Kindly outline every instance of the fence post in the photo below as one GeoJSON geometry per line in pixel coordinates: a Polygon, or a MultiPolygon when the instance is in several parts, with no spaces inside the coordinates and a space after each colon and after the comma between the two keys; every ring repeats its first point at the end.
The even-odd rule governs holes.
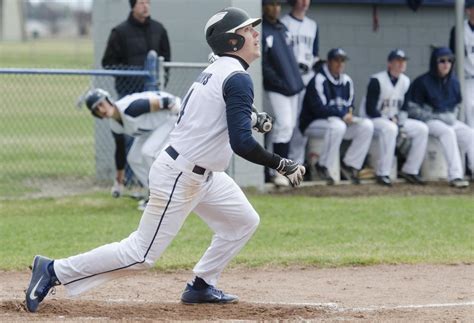
{"type": "Polygon", "coordinates": [[[150,50],[147,55],[145,63],[144,69],[149,72],[149,76],[148,76],[146,81],[144,90],[147,91],[157,91],[158,89],[158,85],[157,78],[158,80],[157,59],[158,57],[156,51],[152,50],[150,50]]]}
{"type": "Polygon", "coordinates": [[[165,75],[164,62],[164,58],[163,56],[159,56],[158,59],[158,81],[158,88],[161,89],[165,87],[165,75]]]}

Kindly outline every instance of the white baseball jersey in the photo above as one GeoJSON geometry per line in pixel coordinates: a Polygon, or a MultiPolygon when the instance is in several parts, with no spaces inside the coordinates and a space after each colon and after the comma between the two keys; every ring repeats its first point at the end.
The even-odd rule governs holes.
{"type": "Polygon", "coordinates": [[[149,91],[147,92],[141,92],[128,95],[117,101],[115,103],[119,111],[121,117],[122,123],[119,122],[112,118],[109,119],[110,127],[113,132],[119,134],[125,134],[136,137],[153,131],[164,124],[167,123],[169,118],[173,116],[166,110],[142,114],[136,117],[126,114],[125,111],[133,101],[141,99],[149,99],[153,97],[170,97],[174,98],[174,96],[166,92],[157,92],[149,91]]]}
{"type": "Polygon", "coordinates": [[[312,67],[317,60],[317,58],[314,53],[314,45],[317,33],[318,27],[316,22],[308,17],[304,17],[302,21],[294,17],[291,14],[287,14],[281,18],[281,22],[287,27],[291,40],[291,44],[296,59],[299,64],[305,65],[310,72],[312,67]]]}
{"type": "MultiPolygon", "coordinates": [[[[410,85],[410,81],[408,77],[404,74],[400,75],[396,84],[394,86],[390,79],[387,71],[382,71],[371,76],[378,80],[380,88],[380,93],[376,108],[380,112],[382,117],[391,118],[398,114],[403,104],[405,95],[410,85]]],[[[364,97],[361,103],[361,115],[365,116],[366,113],[365,108],[366,101],[366,97],[364,97]]]]}
{"type": "Polygon", "coordinates": [[[464,67],[466,75],[465,76],[467,77],[474,78],[474,32],[470,27],[467,20],[464,23],[464,42],[467,56],[465,58],[464,67]]]}
{"type": "Polygon", "coordinates": [[[194,163],[204,168],[214,171],[223,171],[228,168],[233,152],[230,145],[227,127],[226,106],[222,92],[225,80],[234,73],[246,73],[244,69],[238,60],[225,56],[220,58],[204,70],[199,78],[191,87],[183,101],[180,115],[176,126],[170,135],[170,144],[181,154],[194,163]],[[181,119],[187,119],[182,124],[181,119]]]}

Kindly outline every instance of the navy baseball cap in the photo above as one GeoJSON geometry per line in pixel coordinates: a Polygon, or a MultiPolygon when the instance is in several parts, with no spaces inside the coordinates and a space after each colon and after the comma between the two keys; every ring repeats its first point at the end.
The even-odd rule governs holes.
{"type": "Polygon", "coordinates": [[[465,8],[469,8],[474,7],[474,0],[466,0],[465,3],[465,8]]]}
{"type": "Polygon", "coordinates": [[[345,60],[348,60],[348,57],[346,52],[341,48],[334,48],[330,50],[327,55],[327,59],[330,60],[337,58],[341,58],[345,60]]]}
{"type": "Polygon", "coordinates": [[[393,61],[391,60],[397,59],[408,60],[408,58],[403,50],[399,49],[393,49],[389,54],[387,60],[389,61],[393,61]]]}

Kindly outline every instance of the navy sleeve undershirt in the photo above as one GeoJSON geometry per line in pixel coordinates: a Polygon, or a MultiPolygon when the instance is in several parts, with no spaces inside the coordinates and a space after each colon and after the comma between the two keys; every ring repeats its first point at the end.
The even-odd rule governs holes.
{"type": "Polygon", "coordinates": [[[130,103],[130,105],[125,109],[124,113],[132,117],[137,117],[143,114],[150,113],[151,111],[150,103],[149,99],[137,99],[130,103]]]}
{"type": "Polygon", "coordinates": [[[277,168],[281,158],[278,155],[267,152],[254,138],[252,134],[251,119],[252,106],[254,97],[253,90],[253,85],[249,75],[245,73],[235,73],[226,80],[223,86],[223,94],[226,105],[226,113],[230,143],[232,149],[236,154],[249,161],[258,164],[272,168],[277,168]]]}
{"type": "Polygon", "coordinates": [[[372,118],[376,118],[381,117],[381,113],[377,109],[377,104],[379,99],[380,93],[380,85],[377,79],[375,78],[371,78],[368,86],[366,100],[366,114],[372,118]]]}

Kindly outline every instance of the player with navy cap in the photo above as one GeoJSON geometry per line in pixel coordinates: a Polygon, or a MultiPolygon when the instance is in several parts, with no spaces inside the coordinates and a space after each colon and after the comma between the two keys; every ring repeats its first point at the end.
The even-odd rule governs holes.
{"type": "Polygon", "coordinates": [[[40,256],[34,258],[31,280],[26,295],[26,306],[33,313],[52,287],[60,283],[65,286],[70,295],[77,295],[105,282],[123,275],[152,267],[177,234],[189,214],[194,211],[209,227],[214,233],[209,247],[194,268],[195,279],[187,284],[180,300],[187,304],[210,303],[232,303],[238,301],[238,297],[224,292],[215,287],[222,272],[226,266],[250,239],[259,224],[259,216],[237,184],[225,173],[234,152],[251,162],[273,168],[288,178],[293,185],[299,185],[306,169],[292,161],[268,152],[261,147],[252,135],[253,82],[246,70],[252,62],[260,57],[260,33],[254,28],[261,22],[261,18],[250,18],[246,12],[238,8],[230,7],[219,11],[209,19],[204,29],[207,42],[218,58],[203,71],[189,89],[183,101],[178,119],[167,146],[157,157],[150,172],[150,200],[143,214],[137,230],[120,242],[105,245],[85,253],[64,259],[53,260],[40,256]]]}
{"type": "Polygon", "coordinates": [[[357,118],[353,116],[354,89],[352,79],[344,71],[346,62],[348,58],[347,53],[341,48],[333,48],[328,52],[327,61],[322,68],[309,83],[306,92],[300,117],[300,129],[303,134],[309,137],[324,137],[324,146],[321,155],[315,166],[319,176],[329,184],[333,184],[334,180],[328,170],[334,163],[338,163],[337,156],[343,139],[353,140],[345,155],[341,165],[341,171],[344,177],[356,184],[360,184],[359,171],[367,154],[373,134],[373,125],[370,120],[363,118],[357,118]]]}
{"type": "Polygon", "coordinates": [[[410,84],[410,80],[404,73],[406,69],[408,57],[402,49],[393,49],[387,57],[387,69],[371,76],[368,86],[366,96],[362,99],[359,111],[360,116],[370,118],[374,124],[374,136],[379,138],[379,159],[376,166],[376,177],[377,183],[387,186],[392,186],[390,174],[394,160],[397,136],[401,135],[411,139],[412,143],[401,171],[400,176],[406,179],[409,183],[418,184],[424,184],[419,172],[424,158],[428,139],[428,127],[423,122],[407,118],[406,111],[401,111],[405,96],[410,84]]]}

